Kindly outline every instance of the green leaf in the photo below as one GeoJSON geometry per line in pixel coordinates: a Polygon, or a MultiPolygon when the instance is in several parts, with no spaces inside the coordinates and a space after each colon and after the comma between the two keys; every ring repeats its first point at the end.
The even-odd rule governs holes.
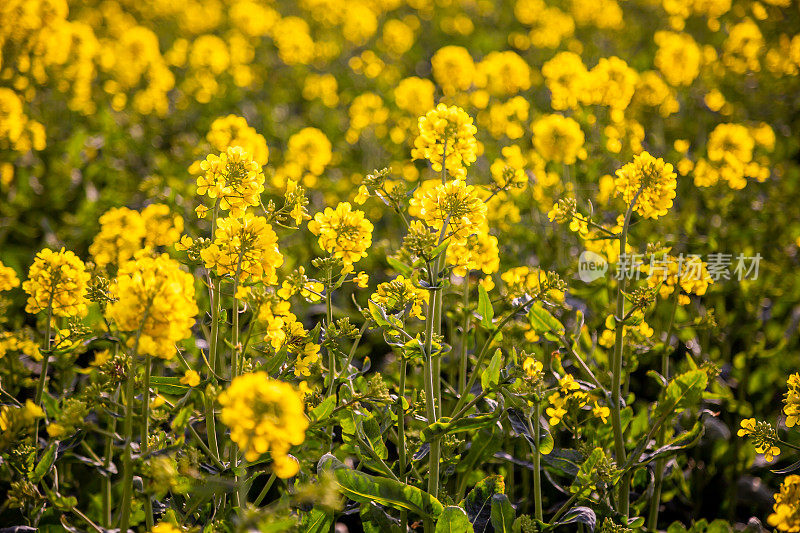
{"type": "Polygon", "coordinates": [[[30,477],[30,481],[35,484],[42,480],[52,467],[55,461],[58,444],[54,442],[48,446],[34,469],[30,477]]]}
{"type": "Polygon", "coordinates": [[[412,267],[403,263],[395,258],[391,257],[386,258],[388,264],[397,271],[401,274],[406,277],[410,277],[413,272],[412,267]]]}
{"type": "Polygon", "coordinates": [[[334,517],[332,511],[324,511],[319,508],[314,508],[309,512],[302,515],[301,529],[302,531],[308,533],[330,533],[333,525],[334,517]]]}
{"type": "Polygon", "coordinates": [[[440,516],[436,525],[435,533],[474,533],[473,528],[465,511],[461,508],[457,506],[447,506],[440,516]]]}
{"type": "Polygon", "coordinates": [[[490,390],[495,388],[499,385],[500,377],[500,372],[502,365],[502,353],[500,349],[497,349],[494,354],[486,370],[480,375],[481,385],[484,390],[490,390]]]}
{"type": "Polygon", "coordinates": [[[540,302],[534,302],[528,314],[528,319],[535,332],[544,334],[551,333],[561,335],[565,332],[565,328],[558,319],[555,318],[549,311],[544,308],[540,302]]]}
{"type": "Polygon", "coordinates": [[[428,442],[444,435],[473,430],[490,426],[496,422],[502,412],[461,417],[454,422],[448,417],[443,417],[423,430],[421,436],[423,442],[428,442]]]}
{"type": "Polygon", "coordinates": [[[494,313],[491,301],[485,288],[479,284],[478,287],[479,298],[478,305],[478,312],[481,317],[481,325],[485,328],[490,330],[494,329],[493,321],[494,313]]]}
{"type": "Polygon", "coordinates": [[[426,518],[436,518],[443,512],[443,506],[435,497],[413,486],[391,479],[372,476],[363,472],[355,471],[347,467],[331,454],[326,454],[320,460],[317,471],[332,470],[343,494],[352,500],[361,503],[368,503],[373,502],[400,510],[406,510],[413,514],[426,518]]]}
{"type": "Polygon", "coordinates": [[[314,408],[310,410],[309,414],[312,421],[318,421],[329,417],[336,407],[336,399],[335,394],[327,398],[314,408]]]}
{"type": "Polygon", "coordinates": [[[708,383],[708,376],[704,370],[691,370],[677,376],[670,381],[656,407],[655,412],[656,419],[673,413],[677,414],[686,409],[694,407],[698,405],[702,399],[702,395],[708,383]]]}
{"type": "Polygon", "coordinates": [[[492,498],[495,494],[504,494],[504,488],[503,476],[499,475],[494,475],[488,477],[477,483],[467,496],[463,502],[464,509],[466,510],[474,529],[478,533],[483,533],[486,531],[491,519],[492,498]]]}
{"type": "Polygon", "coordinates": [[[379,326],[384,327],[392,327],[388,320],[385,310],[380,306],[375,303],[371,300],[369,300],[368,305],[370,313],[373,319],[379,326]]]}
{"type": "Polygon", "coordinates": [[[360,423],[367,441],[378,456],[382,459],[387,459],[388,455],[388,451],[383,439],[383,435],[379,424],[374,414],[371,413],[364,418],[359,417],[358,420],[360,423]]]}
{"type": "Polygon", "coordinates": [[[191,388],[187,385],[180,382],[181,377],[177,376],[168,377],[158,376],[151,376],[150,380],[150,384],[152,388],[156,389],[159,393],[168,395],[179,396],[186,394],[191,388]]]}
{"type": "Polygon", "coordinates": [[[400,533],[400,521],[388,515],[384,509],[374,503],[370,503],[361,505],[360,513],[362,525],[364,533],[400,533]]]}
{"type": "Polygon", "coordinates": [[[491,523],[494,529],[495,533],[511,533],[515,516],[515,511],[508,498],[505,494],[496,494],[492,497],[491,506],[491,523]]]}

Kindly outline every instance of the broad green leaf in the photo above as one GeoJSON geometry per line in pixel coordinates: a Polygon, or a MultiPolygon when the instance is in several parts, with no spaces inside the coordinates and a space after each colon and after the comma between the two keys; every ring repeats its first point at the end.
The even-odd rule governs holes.
{"type": "Polygon", "coordinates": [[[368,303],[370,314],[375,322],[382,327],[392,327],[388,320],[385,310],[380,306],[375,303],[371,300],[369,300],[368,303]]]}
{"type": "Polygon", "coordinates": [[[472,489],[463,502],[463,506],[468,515],[476,533],[483,533],[487,531],[490,522],[492,505],[492,497],[497,494],[503,494],[505,489],[502,475],[494,475],[486,478],[481,481],[472,489]]]}
{"type": "Polygon", "coordinates": [[[414,272],[411,266],[407,265],[396,259],[391,257],[386,258],[388,264],[397,271],[404,276],[408,277],[414,272]]]}
{"type": "Polygon", "coordinates": [[[702,399],[702,395],[708,383],[708,377],[705,371],[701,370],[691,370],[673,378],[669,383],[663,393],[661,398],[658,403],[655,410],[656,419],[673,413],[677,414],[688,408],[691,408],[698,405],[702,399]]]}
{"type": "Polygon", "coordinates": [[[447,506],[440,516],[436,524],[435,533],[474,533],[473,528],[465,511],[461,508],[457,506],[447,506]]]}
{"type": "Polygon", "coordinates": [[[435,497],[413,486],[391,479],[374,476],[348,468],[331,454],[326,454],[320,459],[318,470],[332,470],[343,494],[354,501],[361,503],[368,503],[372,502],[401,510],[406,510],[413,514],[427,518],[436,518],[443,512],[443,506],[435,497]]]}
{"type": "Polygon", "coordinates": [[[310,410],[309,414],[312,421],[318,421],[329,417],[336,407],[336,399],[335,394],[327,398],[314,408],[310,410]]]}
{"type": "Polygon", "coordinates": [[[485,288],[479,284],[478,287],[479,298],[478,305],[478,312],[481,317],[481,324],[484,328],[493,329],[493,321],[494,313],[491,301],[485,288]]]}
{"type": "Polygon", "coordinates": [[[563,334],[565,329],[561,322],[552,315],[548,310],[544,308],[540,302],[534,302],[528,314],[528,319],[535,332],[540,334],[551,333],[559,335],[563,334]]]}
{"type": "Polygon", "coordinates": [[[303,514],[301,525],[302,531],[306,533],[330,533],[333,525],[334,519],[333,513],[330,511],[324,511],[319,508],[314,508],[309,512],[303,514]]]}
{"type": "Polygon", "coordinates": [[[497,349],[494,354],[486,370],[480,375],[481,385],[484,390],[490,390],[497,387],[499,385],[500,377],[500,371],[502,364],[502,353],[500,349],[497,349]]]}
{"type": "Polygon", "coordinates": [[[515,511],[508,498],[505,494],[496,494],[492,497],[491,506],[491,523],[494,529],[495,533],[511,533],[515,516],[515,511]]]}
{"type": "Polygon", "coordinates": [[[56,455],[58,444],[53,441],[46,449],[33,471],[30,477],[30,481],[35,484],[42,480],[52,467],[56,459],[56,455]]]}

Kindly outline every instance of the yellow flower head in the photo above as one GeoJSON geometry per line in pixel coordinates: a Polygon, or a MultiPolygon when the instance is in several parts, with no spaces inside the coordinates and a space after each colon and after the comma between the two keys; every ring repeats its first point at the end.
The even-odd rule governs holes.
{"type": "Polygon", "coordinates": [[[199,384],[201,380],[199,374],[194,370],[190,369],[185,372],[183,377],[180,379],[180,383],[187,385],[191,387],[195,387],[199,384]]]}
{"type": "Polygon", "coordinates": [[[221,209],[230,210],[232,216],[242,216],[248,206],[256,206],[260,204],[260,195],[264,190],[264,175],[261,167],[241,146],[230,147],[218,156],[211,154],[201,163],[201,170],[205,173],[197,178],[197,194],[219,200],[221,209]]]}
{"type": "Polygon", "coordinates": [[[143,240],[147,233],[144,219],[139,212],[125,207],[108,209],[100,218],[100,231],[96,236],[90,246],[89,251],[95,264],[101,268],[109,265],[118,266],[133,257],[135,253],[142,249],[143,240]]]}
{"type": "Polygon", "coordinates": [[[278,251],[277,236],[264,217],[255,216],[248,213],[240,218],[230,217],[219,219],[213,243],[203,250],[200,255],[207,268],[214,269],[218,276],[238,276],[238,281],[262,281],[268,285],[277,283],[276,269],[283,264],[283,255],[278,251]]]}
{"type": "Polygon", "coordinates": [[[583,146],[585,138],[580,126],[574,119],[557,114],[550,114],[538,119],[532,126],[534,148],[545,160],[559,163],[572,164],[580,157],[584,155],[583,146]]]}
{"type": "Polygon", "coordinates": [[[788,475],[781,485],[779,492],[774,495],[775,502],[773,506],[773,513],[767,517],[767,523],[781,531],[794,533],[800,531],[800,475],[788,475]]]}
{"type": "Polygon", "coordinates": [[[463,178],[466,174],[466,167],[477,160],[477,143],[475,136],[477,129],[474,125],[471,117],[462,109],[456,106],[449,107],[444,104],[440,104],[435,108],[419,118],[419,136],[415,139],[412,155],[415,159],[428,159],[431,163],[433,170],[438,172],[442,170],[443,158],[447,169],[451,176],[463,178]]]}
{"type": "Polygon", "coordinates": [[[88,301],[86,297],[90,275],[86,271],[84,263],[71,251],[65,251],[63,247],[58,253],[48,249],[44,249],[38,253],[34,262],[29,271],[28,278],[21,286],[28,295],[26,311],[30,313],[36,313],[49,308],[52,304],[52,312],[55,316],[70,317],[82,316],[86,315],[88,301]]]}
{"type": "Polygon", "coordinates": [[[145,229],[145,243],[150,246],[169,246],[175,244],[180,238],[184,228],[183,218],[179,215],[172,213],[168,205],[162,204],[151,204],[144,208],[141,213],[145,229]]]}
{"type": "Polygon", "coordinates": [[[629,206],[635,197],[636,200],[634,210],[643,217],[654,219],[666,214],[673,204],[673,200],[676,195],[677,177],[672,165],[660,158],[656,159],[646,151],[634,157],[633,162],[627,164],[616,172],[615,187],[616,191],[629,206]]]}
{"type": "Polygon", "coordinates": [[[157,257],[142,256],[124,263],[120,268],[117,278],[111,289],[117,300],[107,306],[108,317],[115,322],[119,330],[130,334],[128,346],[136,345],[138,337],[137,352],[143,355],[147,354],[167,359],[174,357],[176,343],[191,336],[191,328],[194,324],[198,310],[194,297],[194,279],[192,275],[182,270],[176,261],[163,254],[157,257]]]}
{"type": "Polygon", "coordinates": [[[5,266],[1,261],[0,263],[0,292],[7,291],[12,289],[20,285],[20,281],[16,273],[13,268],[5,266]]]}
{"type": "Polygon", "coordinates": [[[391,281],[382,283],[377,286],[376,291],[371,297],[372,301],[381,306],[388,312],[393,313],[404,309],[409,308],[409,316],[415,317],[422,320],[425,318],[423,314],[423,308],[427,303],[428,299],[428,295],[426,291],[419,287],[415,286],[411,280],[401,275],[391,281]]]}
{"type": "Polygon", "coordinates": [[[218,399],[221,406],[220,420],[231,429],[231,439],[240,447],[248,461],[254,461],[267,452],[271,453],[273,461],[277,463],[277,475],[286,474],[291,470],[283,468],[290,448],[303,442],[308,424],[301,396],[290,384],[272,379],[264,371],[242,375],[235,378],[227,389],[219,395],[218,399]]]}
{"type": "Polygon", "coordinates": [[[342,259],[345,264],[350,265],[367,256],[366,250],[371,246],[373,226],[371,222],[364,217],[364,212],[357,210],[353,210],[351,204],[347,202],[342,202],[334,209],[329,207],[323,212],[318,212],[308,224],[309,231],[318,236],[319,246],[327,252],[342,259]]]}
{"type": "Polygon", "coordinates": [[[478,196],[478,192],[473,186],[465,184],[463,180],[457,179],[431,188],[420,198],[414,197],[411,202],[413,208],[417,210],[417,217],[440,233],[446,222],[447,228],[444,237],[452,237],[453,241],[465,241],[468,236],[479,231],[484,224],[486,219],[487,206],[478,196]]]}

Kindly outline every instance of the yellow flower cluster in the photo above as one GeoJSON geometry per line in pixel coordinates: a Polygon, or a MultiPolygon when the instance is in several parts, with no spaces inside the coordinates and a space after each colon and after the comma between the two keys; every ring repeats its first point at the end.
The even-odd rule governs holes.
{"type": "Polygon", "coordinates": [[[456,177],[465,177],[467,167],[477,159],[477,143],[475,136],[477,130],[471,117],[462,109],[456,106],[448,106],[440,104],[435,108],[419,118],[419,136],[415,139],[412,155],[415,159],[426,159],[430,161],[434,171],[441,172],[443,162],[450,175],[456,177]]]}
{"type": "Polygon", "coordinates": [[[445,95],[451,95],[469,89],[474,80],[476,69],[473,59],[468,51],[464,47],[450,45],[439,49],[433,56],[431,60],[433,77],[445,95]]]}
{"type": "Polygon", "coordinates": [[[121,265],[115,282],[111,287],[111,292],[117,300],[107,306],[108,317],[115,322],[120,331],[129,333],[128,346],[136,347],[137,353],[169,359],[174,356],[176,343],[191,336],[191,330],[199,309],[195,302],[194,277],[181,269],[178,263],[165,254],[155,257],[141,255],[121,265]]]}
{"type": "Polygon", "coordinates": [[[773,506],[773,512],[767,518],[767,523],[781,531],[792,533],[800,532],[800,475],[788,475],[781,484],[779,492],[774,495],[775,502],[773,506]]]}
{"type": "MultiPolygon", "coordinates": [[[[443,184],[440,183],[420,196],[415,195],[411,202],[416,211],[415,215],[438,232],[442,232],[443,225],[447,224],[447,228],[444,234],[445,238],[451,237],[454,242],[463,241],[470,235],[479,231],[486,221],[487,205],[478,197],[478,192],[474,186],[466,185],[462,179],[456,179],[443,184]]],[[[436,179],[430,181],[436,184],[436,179]]]]}
{"type": "Polygon", "coordinates": [[[371,222],[364,217],[364,212],[357,210],[353,210],[351,204],[347,202],[342,202],[334,209],[329,207],[315,215],[313,220],[308,223],[309,230],[317,236],[320,247],[325,251],[341,259],[347,265],[351,265],[367,255],[366,250],[371,246],[373,226],[371,222]]]}
{"type": "Polygon", "coordinates": [[[756,146],[762,146],[766,151],[771,151],[775,141],[775,137],[771,127],[765,124],[756,128],[749,128],[740,124],[720,124],[710,133],[706,147],[707,159],[700,159],[697,163],[694,174],[694,184],[700,187],[707,187],[715,184],[720,180],[724,180],[733,189],[743,189],[747,184],[747,178],[754,178],[760,182],[766,181],[770,174],[769,164],[763,164],[753,158],[756,146]]]}
{"type": "MultiPolygon", "coordinates": [[[[648,285],[652,288],[659,287],[659,294],[664,298],[672,294],[677,285],[685,292],[689,294],[704,295],[709,285],[715,283],[707,269],[707,264],[697,255],[691,255],[684,257],[676,257],[665,254],[661,257],[654,257],[651,263],[642,265],[641,269],[647,276],[648,285]]],[[[688,305],[689,301],[687,296],[679,295],[679,303],[688,305]]]]}
{"type": "Polygon", "coordinates": [[[663,31],[655,32],[654,40],[658,47],[654,59],[654,63],[668,83],[674,86],[690,86],[700,72],[702,55],[699,47],[690,34],[663,31]]]}
{"type": "Polygon", "coordinates": [[[313,187],[333,158],[331,142],[321,130],[311,127],[307,127],[294,134],[289,139],[284,164],[276,170],[273,184],[281,189],[290,179],[309,187],[313,187]]]}
{"type": "Polygon", "coordinates": [[[227,389],[217,397],[221,406],[220,420],[231,429],[231,439],[240,447],[248,461],[254,461],[267,452],[271,453],[273,464],[273,470],[278,477],[289,478],[295,475],[300,468],[296,460],[287,455],[291,446],[301,444],[305,439],[305,432],[308,426],[301,397],[290,384],[271,379],[265,371],[241,375],[235,378],[227,389]]]}
{"type": "Polygon", "coordinates": [[[457,240],[450,245],[447,250],[447,262],[453,266],[453,273],[462,277],[467,275],[468,271],[478,270],[488,275],[498,271],[500,262],[498,244],[498,239],[494,236],[489,234],[488,227],[484,227],[464,240],[457,240]]]}
{"type": "Polygon", "coordinates": [[[427,292],[414,284],[412,280],[408,279],[400,275],[393,280],[378,284],[375,292],[370,299],[390,313],[397,312],[408,308],[408,315],[424,321],[423,308],[428,303],[428,296],[427,292]]]}
{"type": "Polygon", "coordinates": [[[206,195],[210,198],[218,200],[222,209],[229,210],[232,216],[239,217],[243,215],[248,206],[256,206],[260,204],[260,195],[264,190],[264,176],[261,166],[241,147],[235,146],[229,148],[218,156],[211,154],[199,165],[204,174],[197,179],[197,195],[206,195]]]}
{"type": "Polygon", "coordinates": [[[175,526],[168,522],[161,522],[152,528],[149,533],[183,533],[183,530],[180,528],[175,527],[175,526]]]}
{"type": "Polygon", "coordinates": [[[138,252],[146,247],[169,246],[177,242],[184,227],[182,217],[171,212],[169,206],[162,204],[151,204],[144,208],[141,212],[124,207],[110,209],[100,217],[100,231],[95,237],[89,249],[92,258],[97,266],[104,268],[110,265],[117,267],[130,259],[138,252]]]}
{"type": "Polygon", "coordinates": [[[231,114],[213,121],[206,138],[216,152],[226,152],[228,148],[238,146],[251,156],[253,160],[261,166],[266,165],[268,161],[269,151],[264,137],[256,132],[254,128],[249,126],[245,118],[231,114]]]}
{"type": "Polygon", "coordinates": [[[51,308],[54,316],[70,317],[85,316],[88,310],[86,297],[90,275],[86,270],[83,262],[72,252],[62,248],[57,252],[45,248],[39,252],[29,270],[28,279],[22,283],[22,288],[28,295],[26,309],[27,313],[36,313],[51,308]]]}
{"type": "Polygon", "coordinates": [[[0,292],[7,291],[12,289],[20,285],[20,281],[14,269],[5,265],[0,261],[0,292]]]}
{"type": "Polygon", "coordinates": [[[752,440],[757,453],[763,454],[766,462],[772,462],[775,456],[778,456],[781,452],[780,448],[774,444],[777,439],[777,431],[768,422],[760,422],[753,418],[741,420],[740,428],[736,434],[740,437],[749,436],[752,440]]]}
{"type": "Polygon", "coordinates": [[[790,375],[787,381],[787,391],[784,397],[783,403],[784,403],[783,411],[786,416],[785,425],[790,428],[795,426],[800,418],[800,373],[797,373],[790,375]]]}
{"type": "Polygon", "coordinates": [[[672,165],[660,158],[656,159],[646,151],[634,157],[633,162],[627,164],[616,172],[615,187],[616,192],[630,206],[635,199],[634,210],[643,217],[655,219],[666,214],[673,204],[673,200],[676,195],[677,177],[672,165]]]}
{"type": "Polygon", "coordinates": [[[394,90],[395,103],[399,108],[412,114],[417,117],[423,115],[434,106],[435,85],[429,80],[417,77],[409,77],[402,80],[398,83],[394,90]]]}
{"type": "Polygon", "coordinates": [[[278,237],[265,218],[248,213],[239,218],[233,216],[219,219],[213,242],[200,252],[200,256],[206,267],[215,271],[218,276],[231,276],[242,282],[249,280],[255,282],[261,281],[267,284],[277,284],[276,269],[283,264],[283,257],[278,248],[278,237]]]}
{"type": "Polygon", "coordinates": [[[488,53],[477,67],[475,86],[484,87],[493,95],[498,96],[510,96],[529,89],[531,85],[531,74],[529,65],[516,53],[512,51],[496,51],[488,53]]]}
{"type": "Polygon", "coordinates": [[[534,148],[545,160],[558,163],[573,164],[578,158],[582,159],[587,156],[583,146],[585,138],[580,126],[574,119],[557,114],[551,114],[542,117],[535,121],[532,126],[534,148]]]}
{"type": "MultiPolygon", "coordinates": [[[[645,340],[650,338],[655,334],[654,330],[645,320],[641,320],[635,325],[623,325],[623,336],[626,338],[632,336],[639,340],[645,340]]],[[[617,321],[613,315],[608,315],[605,321],[605,328],[602,332],[598,340],[598,344],[606,348],[612,348],[615,343],[615,331],[617,326],[617,321]]],[[[642,316],[641,311],[637,311],[634,316],[642,316]]]]}
{"type": "Polygon", "coordinates": [[[9,332],[0,332],[0,359],[6,356],[9,352],[28,355],[27,356],[37,360],[42,359],[37,344],[29,338],[20,333],[9,332]]]}

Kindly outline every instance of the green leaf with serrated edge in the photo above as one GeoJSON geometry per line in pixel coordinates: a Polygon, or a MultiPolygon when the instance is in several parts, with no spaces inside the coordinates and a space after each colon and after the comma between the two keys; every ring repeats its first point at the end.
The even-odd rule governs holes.
{"type": "Polygon", "coordinates": [[[457,506],[447,506],[440,516],[436,524],[435,533],[474,533],[473,528],[465,511],[461,508],[457,506]]]}
{"type": "Polygon", "coordinates": [[[374,476],[348,468],[334,456],[326,453],[320,460],[318,466],[318,471],[332,470],[342,493],[352,500],[361,503],[368,503],[373,502],[400,510],[406,510],[413,514],[426,518],[436,518],[443,512],[443,505],[432,495],[413,486],[391,479],[374,476]]]}

